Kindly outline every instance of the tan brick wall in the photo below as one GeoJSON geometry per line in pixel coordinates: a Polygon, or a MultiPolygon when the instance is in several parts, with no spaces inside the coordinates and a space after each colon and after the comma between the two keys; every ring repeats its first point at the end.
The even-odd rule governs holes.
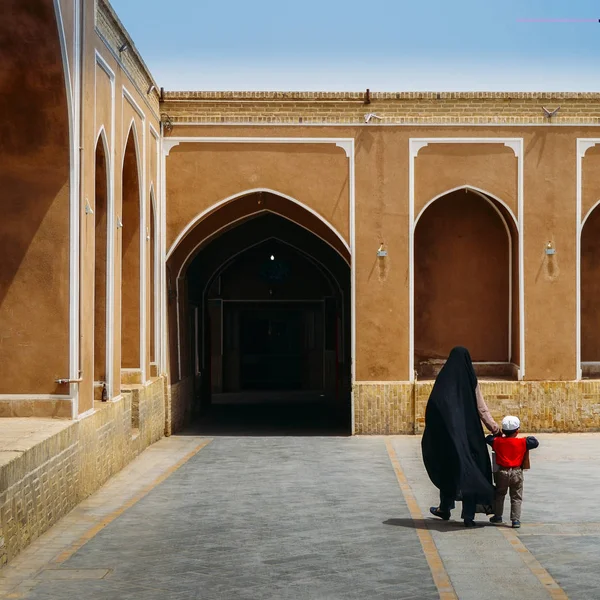
{"type": "Polygon", "coordinates": [[[193,400],[193,377],[188,377],[179,382],[171,385],[169,391],[167,399],[167,436],[180,431],[190,422],[193,400]]]}
{"type": "Polygon", "coordinates": [[[165,419],[164,380],[158,377],[149,384],[124,393],[122,399],[108,403],[97,403],[95,412],[31,448],[0,468],[0,565],[5,564],[80,502],[96,490],[148,446],[163,436],[165,419]],[[137,404],[139,415],[139,432],[132,429],[132,401],[137,404]]]}
{"type": "Polygon", "coordinates": [[[124,69],[143,97],[147,97],[155,113],[159,115],[159,89],[147,67],[129,35],[114,10],[106,0],[96,0],[95,24],[97,32],[117,57],[119,56],[124,69]],[[119,48],[126,41],[130,47],[126,52],[120,53],[119,48]],[[155,85],[156,89],[149,95],[145,94],[151,85],[155,85]]]}
{"type": "Polygon", "coordinates": [[[364,104],[365,93],[303,92],[165,92],[160,112],[166,114],[176,123],[199,123],[232,124],[255,123],[351,124],[364,123],[364,115],[373,111],[384,118],[373,123],[406,124],[544,124],[549,122],[543,113],[542,106],[552,110],[560,106],[560,110],[550,122],[568,124],[600,124],[600,93],[576,93],[440,92],[371,93],[371,104],[364,104]]]}
{"type": "MultiPolygon", "coordinates": [[[[531,432],[588,432],[600,430],[600,380],[576,382],[537,382],[481,381],[481,388],[487,403],[495,419],[499,420],[507,414],[516,414],[522,421],[524,430],[531,432]]],[[[354,388],[355,420],[355,434],[402,434],[423,433],[425,407],[434,382],[420,382],[413,384],[406,382],[391,382],[387,383],[357,383],[354,388]]]]}
{"type": "Polygon", "coordinates": [[[362,383],[357,382],[354,387],[355,434],[412,434],[414,430],[414,387],[410,384],[403,382],[362,383]]]}

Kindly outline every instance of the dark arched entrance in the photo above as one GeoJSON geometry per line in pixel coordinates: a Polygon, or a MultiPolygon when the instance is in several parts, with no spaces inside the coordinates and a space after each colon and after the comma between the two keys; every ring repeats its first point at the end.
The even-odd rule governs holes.
{"type": "Polygon", "coordinates": [[[350,266],[338,252],[314,233],[286,218],[267,210],[246,218],[203,245],[187,269],[184,283],[178,287],[186,296],[185,323],[190,334],[187,340],[190,355],[182,357],[194,374],[195,415],[201,429],[206,432],[271,433],[349,433],[351,418],[350,385],[350,266]]]}

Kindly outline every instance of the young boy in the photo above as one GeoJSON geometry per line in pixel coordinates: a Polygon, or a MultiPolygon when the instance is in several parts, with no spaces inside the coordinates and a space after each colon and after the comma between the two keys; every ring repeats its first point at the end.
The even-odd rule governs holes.
{"type": "Polygon", "coordinates": [[[508,490],[510,490],[511,506],[511,512],[510,516],[513,528],[519,528],[520,524],[523,489],[523,471],[522,467],[526,452],[539,446],[539,441],[535,437],[519,438],[520,418],[513,416],[506,416],[502,422],[502,436],[487,435],[486,441],[492,448],[496,454],[496,462],[499,470],[494,474],[496,486],[494,516],[489,519],[491,523],[498,524],[503,522],[502,517],[505,497],[508,490]]]}

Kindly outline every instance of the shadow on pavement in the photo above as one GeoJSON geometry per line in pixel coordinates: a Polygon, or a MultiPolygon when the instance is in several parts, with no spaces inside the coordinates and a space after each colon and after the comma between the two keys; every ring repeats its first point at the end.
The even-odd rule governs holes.
{"type": "MultiPolygon", "coordinates": [[[[400,518],[391,518],[382,523],[388,525],[407,528],[438,531],[443,533],[450,532],[456,532],[457,530],[468,531],[474,531],[465,527],[462,520],[456,520],[444,521],[437,519],[422,519],[400,518]]],[[[479,525],[496,527],[486,521],[476,521],[479,525]]]]}
{"type": "Polygon", "coordinates": [[[180,435],[223,436],[350,436],[350,429],[347,414],[343,414],[322,403],[309,403],[303,402],[279,404],[270,403],[242,404],[217,404],[209,407],[180,435]]]}

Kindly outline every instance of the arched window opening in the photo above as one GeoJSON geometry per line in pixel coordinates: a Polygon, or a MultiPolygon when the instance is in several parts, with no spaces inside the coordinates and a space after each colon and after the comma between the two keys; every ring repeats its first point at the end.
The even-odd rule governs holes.
{"type": "Polygon", "coordinates": [[[414,329],[415,349],[415,367],[419,378],[435,378],[452,347],[460,345],[470,349],[479,376],[498,378],[516,378],[519,359],[518,329],[518,236],[514,223],[503,206],[484,195],[465,188],[447,194],[437,199],[424,210],[417,223],[415,231],[415,315],[414,329]]]}
{"type": "Polygon", "coordinates": [[[600,337],[598,333],[600,327],[600,210],[594,209],[586,220],[581,233],[581,347],[582,376],[586,378],[600,378],[600,337]]]}
{"type": "Polygon", "coordinates": [[[122,369],[141,369],[140,335],[140,195],[140,187],[137,152],[133,127],[129,134],[124,157],[122,179],[122,224],[122,283],[121,288],[122,304],[121,361],[122,369]]]}
{"type": "Polygon", "coordinates": [[[95,158],[95,191],[94,214],[95,231],[94,304],[94,371],[95,393],[96,399],[100,400],[103,385],[107,379],[107,288],[107,238],[108,174],[106,150],[102,136],[97,143],[95,158]]]}

